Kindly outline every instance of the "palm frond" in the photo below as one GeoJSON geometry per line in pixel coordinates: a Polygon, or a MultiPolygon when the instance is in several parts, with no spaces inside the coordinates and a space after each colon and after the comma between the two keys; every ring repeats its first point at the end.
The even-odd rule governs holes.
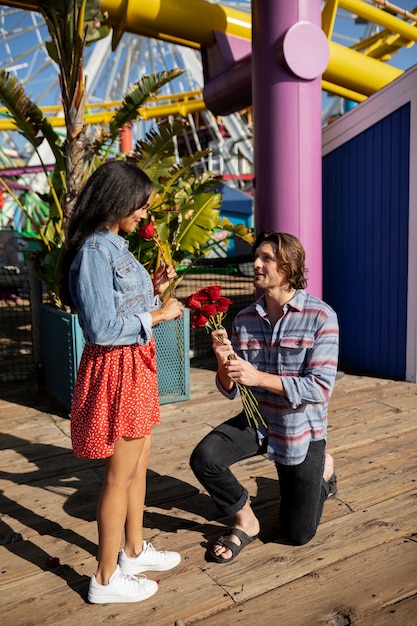
{"type": "Polygon", "coordinates": [[[204,247],[208,242],[212,236],[214,229],[219,225],[221,220],[219,207],[221,203],[221,194],[206,193],[202,193],[194,196],[194,199],[191,215],[189,215],[187,220],[183,220],[180,231],[177,237],[177,242],[179,249],[191,253],[204,247]]]}
{"type": "Polygon", "coordinates": [[[173,137],[178,136],[186,126],[185,122],[179,120],[175,120],[171,123],[168,121],[161,122],[157,129],[153,129],[146,135],[145,139],[138,142],[135,149],[138,164],[148,175],[153,181],[157,181],[170,178],[170,173],[176,162],[175,151],[175,146],[173,141],[173,137]]]}
{"type": "Polygon", "coordinates": [[[0,102],[9,112],[18,132],[33,146],[36,151],[44,139],[46,139],[52,151],[57,162],[63,165],[63,160],[62,143],[59,137],[47,119],[37,105],[26,96],[22,83],[18,79],[2,68],[0,71],[0,102]]]}
{"type": "MultiPolygon", "coordinates": [[[[192,167],[197,164],[209,154],[211,150],[208,147],[206,150],[198,151],[191,155],[184,157],[182,163],[176,163],[169,169],[169,176],[165,178],[160,175],[159,180],[162,190],[160,193],[161,197],[163,198],[169,195],[172,189],[183,181],[183,184],[189,179],[192,174],[192,167]]],[[[199,188],[203,183],[203,179],[199,179],[199,188]]]]}
{"type": "Polygon", "coordinates": [[[183,73],[183,69],[177,69],[173,70],[159,72],[141,78],[130,92],[124,96],[122,103],[115,113],[110,123],[108,140],[113,141],[117,138],[121,128],[128,123],[137,119],[139,115],[138,109],[144,105],[146,101],[155,96],[164,85],[183,73]]]}

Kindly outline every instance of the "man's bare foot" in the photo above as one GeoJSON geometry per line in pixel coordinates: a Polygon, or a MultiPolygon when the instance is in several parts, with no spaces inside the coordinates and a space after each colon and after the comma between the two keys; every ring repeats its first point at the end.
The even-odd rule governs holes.
{"type": "Polygon", "coordinates": [[[334,497],[337,493],[338,489],[337,484],[337,478],[334,471],[334,461],[332,456],[328,453],[326,453],[325,458],[325,462],[323,476],[324,480],[327,482],[328,488],[328,498],[334,497]]]}
{"type": "MultiPolygon", "coordinates": [[[[241,530],[250,537],[254,537],[257,536],[260,530],[260,525],[249,504],[247,502],[244,507],[235,516],[235,521],[233,525],[234,528],[241,530]]],[[[233,555],[231,550],[226,546],[218,544],[215,542],[212,547],[212,552],[216,557],[220,557],[226,561],[230,560],[233,555]]],[[[223,536],[238,546],[240,546],[242,542],[240,538],[233,534],[223,536]]]]}
{"type": "Polygon", "coordinates": [[[334,460],[332,456],[328,453],[326,451],[325,458],[325,462],[324,466],[323,477],[326,482],[328,482],[333,475],[334,473],[334,460]]]}

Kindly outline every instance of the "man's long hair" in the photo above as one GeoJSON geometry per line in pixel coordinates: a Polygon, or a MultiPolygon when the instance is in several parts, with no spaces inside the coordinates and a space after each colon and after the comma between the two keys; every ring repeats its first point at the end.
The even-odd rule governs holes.
{"type": "Polygon", "coordinates": [[[256,250],[262,243],[267,242],[271,244],[274,250],[278,266],[285,273],[291,288],[298,289],[306,289],[307,283],[305,261],[305,251],[299,240],[291,234],[278,232],[262,231],[257,236],[254,244],[252,248],[252,257],[254,260],[256,250]]]}

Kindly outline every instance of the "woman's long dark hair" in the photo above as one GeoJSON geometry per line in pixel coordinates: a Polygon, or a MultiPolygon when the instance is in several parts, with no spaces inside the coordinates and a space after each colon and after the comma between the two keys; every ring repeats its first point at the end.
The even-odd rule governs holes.
{"type": "Polygon", "coordinates": [[[87,238],[95,232],[102,231],[117,224],[121,219],[131,214],[136,210],[145,205],[152,192],[153,184],[147,174],[133,164],[122,161],[114,160],[101,165],[88,179],[80,193],[70,217],[66,233],[65,244],[60,263],[62,278],[60,289],[60,297],[62,302],[69,306],[73,306],[69,291],[69,271],[75,256],[87,238]]]}

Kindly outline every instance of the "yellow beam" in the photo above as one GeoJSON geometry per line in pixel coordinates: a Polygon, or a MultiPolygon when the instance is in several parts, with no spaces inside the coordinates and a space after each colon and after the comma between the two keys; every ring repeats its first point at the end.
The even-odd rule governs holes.
{"type": "Polygon", "coordinates": [[[405,39],[416,42],[417,40],[417,30],[415,26],[394,16],[389,13],[367,3],[362,0],[339,0],[339,5],[340,7],[369,21],[382,26],[391,32],[395,32],[403,36],[405,39]]]}
{"type": "Polygon", "coordinates": [[[212,4],[204,0],[102,0],[101,10],[108,12],[112,24],[118,29],[121,24],[123,29],[136,34],[163,39],[167,36],[178,38],[182,41],[200,45],[209,46],[214,43],[214,30],[230,35],[251,40],[251,14],[217,4],[212,4]]]}
{"type": "Polygon", "coordinates": [[[391,82],[403,74],[403,71],[392,66],[384,64],[377,60],[352,50],[334,42],[329,42],[330,52],[330,58],[328,66],[323,75],[323,80],[367,96],[371,95],[391,82]]]}
{"type": "MultiPolygon", "coordinates": [[[[247,39],[251,39],[251,14],[208,2],[204,0],[102,0],[101,10],[109,12],[111,22],[120,34],[125,30],[141,35],[184,43],[195,46],[212,45],[215,31],[247,39]]],[[[330,62],[322,78],[326,82],[368,97],[402,74],[401,70],[336,43],[330,41],[330,62]]],[[[338,6],[382,26],[391,32],[400,34],[405,42],[417,41],[417,28],[362,0],[337,0],[338,6]]],[[[332,29],[336,0],[328,0],[329,8],[325,7],[325,24],[329,34],[332,29]]],[[[5,5],[36,10],[35,2],[31,0],[7,0],[5,5]]]]}
{"type": "MultiPolygon", "coordinates": [[[[166,36],[196,45],[210,46],[214,42],[213,30],[251,40],[251,14],[203,0],[102,0],[101,9],[108,12],[111,22],[117,25],[122,24],[126,31],[156,38],[166,36]]],[[[408,40],[417,41],[417,30],[406,21],[400,19],[362,0],[327,0],[324,12],[332,14],[335,4],[350,12],[399,34],[408,40]]],[[[7,6],[34,11],[38,10],[35,0],[5,0],[0,3],[7,6]]],[[[403,12],[406,16],[409,12],[403,12]]]]}
{"type": "Polygon", "coordinates": [[[367,96],[342,87],[323,80],[322,83],[322,90],[339,97],[356,102],[361,102],[367,99],[367,96]]]}
{"type": "MultiPolygon", "coordinates": [[[[414,42],[407,40],[398,34],[385,29],[367,38],[360,40],[350,48],[364,54],[383,61],[387,61],[400,49],[404,47],[408,48],[414,45],[414,42]]],[[[413,18],[415,22],[413,27],[417,30],[417,7],[411,12],[407,12],[409,19],[413,18]]]]}
{"type": "MultiPolygon", "coordinates": [[[[189,114],[193,114],[207,109],[202,96],[202,89],[182,94],[173,94],[170,96],[158,96],[154,98],[155,104],[145,107],[138,108],[139,117],[144,120],[168,117],[178,115],[185,117],[189,114]]],[[[85,117],[84,117],[86,124],[94,125],[99,124],[108,125],[114,116],[114,109],[119,106],[122,102],[112,101],[114,102],[87,104],[85,117]],[[94,113],[94,109],[101,109],[94,113]]],[[[65,120],[63,115],[61,106],[51,106],[39,107],[43,113],[55,113],[56,115],[47,117],[54,128],[65,127],[65,120]]],[[[0,115],[7,116],[0,120],[0,131],[11,130],[15,130],[16,127],[11,118],[7,118],[8,110],[4,108],[0,108],[0,115]]]]}
{"type": "Polygon", "coordinates": [[[337,13],[338,4],[338,0],[327,0],[327,1],[322,11],[322,30],[330,41],[332,36],[337,13]]]}

